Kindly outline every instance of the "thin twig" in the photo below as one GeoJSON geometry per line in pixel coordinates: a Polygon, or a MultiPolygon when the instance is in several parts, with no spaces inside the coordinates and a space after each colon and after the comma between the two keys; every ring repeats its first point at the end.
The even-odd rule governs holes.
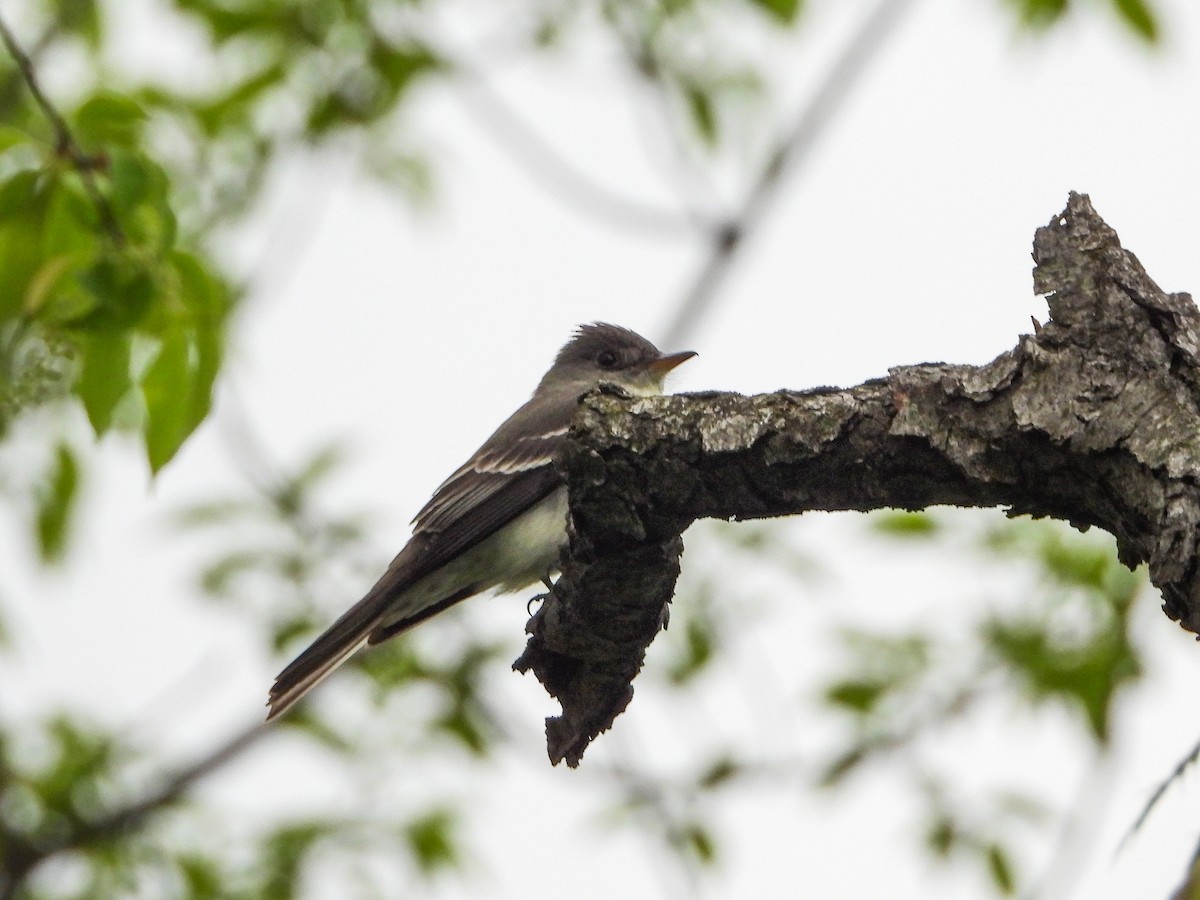
{"type": "Polygon", "coordinates": [[[681,346],[708,310],[719,286],[746,237],[759,223],[778,193],[779,182],[788,171],[795,168],[809,153],[886,39],[894,32],[904,13],[914,4],[914,0],[880,0],[835,62],[790,131],[781,138],[771,152],[736,215],[714,233],[710,252],[685,293],[674,316],[662,336],[662,346],[681,346]]]}
{"type": "MultiPolygon", "coordinates": [[[[42,55],[58,38],[61,32],[61,21],[56,19],[51,23],[25,52],[32,66],[36,66],[42,55]]],[[[8,103],[10,97],[18,92],[24,81],[20,68],[5,72],[0,82],[0,105],[8,103]]]]}
{"type": "Polygon", "coordinates": [[[1198,742],[1185,757],[1180,760],[1171,773],[1156,789],[1150,797],[1134,822],[1119,843],[1115,853],[1119,854],[1144,824],[1153,810],[1174,782],[1178,780],[1189,767],[1195,764],[1200,757],[1200,742],[1198,742]]]}
{"type": "Polygon", "coordinates": [[[12,898],[29,875],[47,859],[67,851],[83,848],[102,840],[113,838],[137,829],[153,814],[180,799],[195,783],[242,753],[271,729],[264,723],[255,723],[197,761],[179,771],[163,783],[158,789],[135,801],[92,820],[80,823],[52,842],[24,846],[15,853],[9,848],[5,878],[0,884],[0,900],[12,898]]]}
{"type": "Polygon", "coordinates": [[[96,180],[95,171],[103,162],[101,158],[84,153],[63,116],[42,90],[32,61],[21,47],[1,15],[0,18],[0,38],[15,62],[23,80],[35,103],[49,123],[54,136],[56,155],[68,160],[81,177],[86,191],[97,210],[103,229],[118,246],[124,245],[125,238],[110,203],[101,190],[96,180]]]}

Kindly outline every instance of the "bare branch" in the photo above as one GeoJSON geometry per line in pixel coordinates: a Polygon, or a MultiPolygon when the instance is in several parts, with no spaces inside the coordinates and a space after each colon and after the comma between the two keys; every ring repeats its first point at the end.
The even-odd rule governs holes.
{"type": "Polygon", "coordinates": [[[533,671],[562,706],[563,716],[547,721],[550,756],[577,765],[587,744],[625,708],[647,646],[663,623],[679,567],[682,531],[696,518],[761,518],[819,510],[920,509],[935,505],[1006,508],[1010,516],[1058,517],[1080,528],[1097,526],[1115,535],[1120,560],[1131,567],[1148,561],[1151,580],[1162,590],[1166,615],[1200,634],[1200,314],[1187,294],[1164,294],[1082,195],[1072,194],[1067,209],[1034,237],[1035,289],[1048,297],[1050,322],[984,367],[932,364],[892,369],[888,376],[848,389],[827,388],[753,396],[713,393],[636,399],[597,394],[585,399],[560,465],[571,489],[571,543],[562,578],[527,627],[532,636],[517,667],[533,671]]]}
{"type": "MultiPolygon", "coordinates": [[[[1196,743],[1188,754],[1181,759],[1170,774],[1158,786],[1151,795],[1135,820],[1118,845],[1116,853],[1120,853],[1132,838],[1138,833],[1149,817],[1153,810],[1165,795],[1172,785],[1178,781],[1186,771],[1200,759],[1200,742],[1196,743]]],[[[1200,846],[1196,850],[1200,856],[1200,846]]]]}
{"type": "Polygon", "coordinates": [[[476,73],[467,83],[467,90],[460,94],[480,124],[488,129],[515,162],[533,175],[534,182],[552,192],[570,205],[618,225],[665,236],[689,235],[695,232],[694,224],[680,212],[654,206],[619,193],[597,182],[582,172],[556,151],[476,73]]]}
{"type": "Polygon", "coordinates": [[[0,872],[0,900],[11,900],[31,873],[45,861],[59,854],[115,838],[140,828],[155,813],[175,803],[200,780],[223,766],[242,753],[271,730],[263,723],[255,723],[206,755],[168,778],[157,790],[97,818],[82,822],[65,831],[51,842],[41,842],[35,846],[11,833],[4,833],[0,846],[4,848],[3,868],[0,872]]]}

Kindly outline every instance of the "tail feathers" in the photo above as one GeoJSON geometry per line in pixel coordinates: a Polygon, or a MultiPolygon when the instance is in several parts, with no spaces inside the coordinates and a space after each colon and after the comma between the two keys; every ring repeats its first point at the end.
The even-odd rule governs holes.
{"type": "Polygon", "coordinates": [[[368,638],[368,645],[375,645],[405,632],[454,605],[477,594],[484,588],[476,583],[463,588],[443,599],[429,605],[417,612],[397,620],[384,621],[372,630],[368,638]]]}
{"type": "Polygon", "coordinates": [[[440,599],[434,594],[421,590],[409,591],[414,583],[403,552],[366,596],[345,613],[278,675],[269,693],[267,722],[275,719],[295,704],[342,663],[364,643],[375,644],[404,632],[419,623],[486,588],[486,583],[473,584],[459,589],[440,599]],[[417,606],[415,611],[406,610],[417,606]]]}
{"type": "Polygon", "coordinates": [[[299,701],[304,695],[333,671],[364,643],[380,621],[387,606],[379,603],[379,597],[373,592],[343,615],[307,649],[278,675],[269,693],[267,722],[273,720],[299,701]]]}

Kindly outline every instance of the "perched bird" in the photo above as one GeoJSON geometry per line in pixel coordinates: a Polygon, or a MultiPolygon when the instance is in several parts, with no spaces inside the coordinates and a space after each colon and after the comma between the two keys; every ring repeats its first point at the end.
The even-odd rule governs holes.
{"type": "Polygon", "coordinates": [[[269,721],[286,711],[365,642],[374,645],[403,632],[466,598],[495,587],[507,593],[545,579],[558,568],[560,548],[566,544],[567,490],[553,465],[555,454],[563,444],[582,395],[602,384],[611,384],[639,397],[660,393],[667,372],[696,354],[689,352],[662,354],[652,343],[632,331],[610,324],[585,324],[560,351],[530,399],[506,420],[466,463],[449,476],[414,519],[414,534],[372,589],[280,673],[269,693],[269,721]]]}

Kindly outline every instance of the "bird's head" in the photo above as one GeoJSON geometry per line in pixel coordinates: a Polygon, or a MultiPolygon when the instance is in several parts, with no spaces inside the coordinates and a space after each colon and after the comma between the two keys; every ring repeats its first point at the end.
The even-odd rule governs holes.
{"type": "Polygon", "coordinates": [[[649,341],[629,329],[606,323],[594,323],[581,326],[576,334],[559,352],[551,368],[543,379],[539,390],[562,384],[569,384],[586,390],[604,383],[614,384],[635,395],[646,396],[661,393],[664,379],[671,370],[696,354],[692,351],[664,354],[649,341]]]}

